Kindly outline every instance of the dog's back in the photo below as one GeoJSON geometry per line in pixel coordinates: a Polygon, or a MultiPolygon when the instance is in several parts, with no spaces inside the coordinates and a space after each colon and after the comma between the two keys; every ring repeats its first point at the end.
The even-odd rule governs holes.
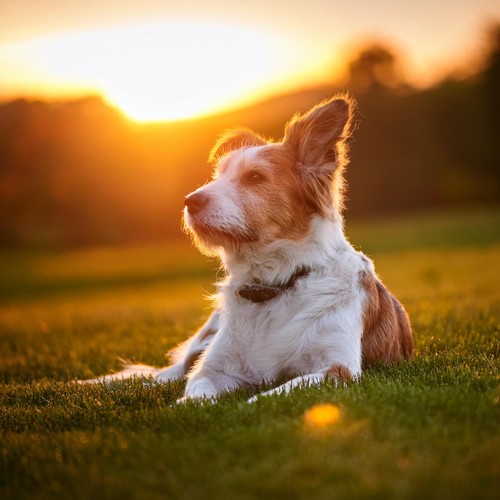
{"type": "Polygon", "coordinates": [[[366,296],[364,315],[364,326],[362,340],[362,354],[363,368],[379,363],[395,363],[405,360],[409,360],[413,354],[413,340],[409,318],[401,303],[388,291],[376,276],[370,273],[362,273],[360,279],[361,285],[365,292],[366,296]]]}

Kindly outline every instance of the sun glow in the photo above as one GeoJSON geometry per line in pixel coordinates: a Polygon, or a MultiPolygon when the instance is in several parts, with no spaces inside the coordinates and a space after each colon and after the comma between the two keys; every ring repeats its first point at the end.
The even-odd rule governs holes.
{"type": "Polygon", "coordinates": [[[208,114],[248,103],[275,89],[299,82],[301,77],[317,74],[322,63],[318,60],[311,60],[310,47],[291,46],[291,42],[269,34],[232,26],[189,22],[168,22],[61,35],[22,43],[9,47],[0,53],[0,64],[17,65],[12,75],[24,75],[24,81],[12,81],[11,85],[29,92],[30,85],[46,96],[74,95],[84,93],[99,93],[110,103],[120,108],[127,116],[137,121],[155,121],[179,119],[208,114]]]}

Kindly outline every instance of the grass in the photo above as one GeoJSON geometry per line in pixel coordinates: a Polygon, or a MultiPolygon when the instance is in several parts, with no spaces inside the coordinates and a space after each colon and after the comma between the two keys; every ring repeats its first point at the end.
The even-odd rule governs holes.
{"type": "Polygon", "coordinates": [[[294,392],[290,397],[275,396],[247,406],[245,391],[225,396],[216,405],[172,405],[182,393],[183,382],[145,386],[136,380],[107,386],[78,386],[71,381],[119,368],[121,358],[160,365],[165,363],[164,352],[191,333],[209,312],[202,296],[210,291],[216,265],[184,247],[164,248],[96,249],[56,253],[2,253],[0,265],[0,471],[0,498],[13,498],[279,498],[496,498],[500,487],[500,373],[498,360],[500,311],[500,210],[486,209],[358,223],[347,227],[352,241],[373,257],[384,281],[407,306],[414,328],[417,354],[411,363],[368,370],[359,383],[337,388],[327,384],[294,392]],[[331,403],[340,409],[340,418],[323,427],[307,421],[308,410],[320,403],[331,403]]]}

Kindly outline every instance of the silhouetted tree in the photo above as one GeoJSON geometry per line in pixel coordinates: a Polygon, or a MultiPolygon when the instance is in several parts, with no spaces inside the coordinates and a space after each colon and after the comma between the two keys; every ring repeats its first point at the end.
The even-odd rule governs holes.
{"type": "Polygon", "coordinates": [[[349,66],[349,70],[350,76],[348,86],[355,94],[361,94],[381,88],[389,88],[393,89],[402,84],[402,80],[401,71],[396,57],[393,52],[389,48],[379,44],[374,44],[367,47],[360,52],[356,59],[351,62],[349,66]]]}
{"type": "Polygon", "coordinates": [[[500,147],[498,147],[498,139],[500,132],[500,24],[494,24],[489,29],[487,33],[488,43],[488,49],[486,54],[484,68],[480,76],[482,94],[485,111],[485,122],[484,132],[488,135],[490,144],[496,144],[496,147],[490,148],[489,163],[489,168],[495,171],[498,179],[500,176],[500,147]]]}

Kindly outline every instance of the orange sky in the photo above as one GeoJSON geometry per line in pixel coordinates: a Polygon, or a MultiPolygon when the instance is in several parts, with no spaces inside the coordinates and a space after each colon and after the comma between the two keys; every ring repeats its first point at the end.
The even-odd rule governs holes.
{"type": "Polygon", "coordinates": [[[243,104],[273,93],[334,78],[348,52],[365,39],[387,40],[404,58],[404,68],[412,82],[422,85],[430,83],[447,71],[461,65],[480,50],[487,22],[500,19],[500,2],[496,0],[352,0],[342,2],[335,0],[210,0],[84,0],[0,0],[0,99],[22,95],[46,97],[71,96],[87,93],[99,93],[134,119],[145,121],[189,117],[243,104]]]}

